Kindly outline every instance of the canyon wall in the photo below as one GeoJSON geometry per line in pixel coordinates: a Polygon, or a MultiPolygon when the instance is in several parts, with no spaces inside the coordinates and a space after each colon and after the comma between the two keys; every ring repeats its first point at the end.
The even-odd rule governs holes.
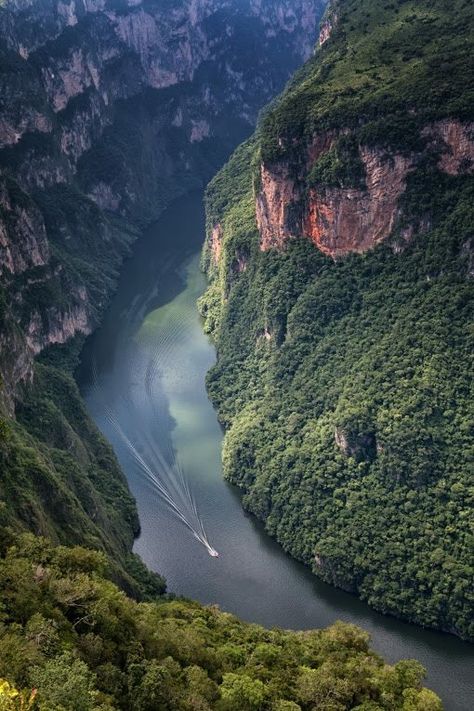
{"type": "MultiPolygon", "coordinates": [[[[350,137],[350,132],[328,132],[316,135],[309,143],[299,145],[297,161],[289,159],[271,164],[261,163],[256,198],[256,218],[259,231],[261,249],[282,248],[289,239],[305,235],[324,253],[335,258],[354,252],[363,253],[393,236],[397,228],[399,235],[405,240],[412,237],[415,227],[411,225],[402,227],[402,212],[400,202],[406,188],[407,176],[414,171],[425,154],[421,151],[396,152],[383,146],[356,145],[356,150],[361,172],[360,179],[350,186],[341,174],[328,181],[325,175],[317,172],[318,166],[329,159],[339,166],[348,157],[337,153],[336,147],[342,135],[346,142],[350,137]]],[[[474,172],[474,123],[450,119],[427,125],[420,130],[420,139],[424,139],[425,147],[436,152],[439,170],[452,176],[467,175],[474,172]]],[[[426,220],[422,226],[426,229],[426,220]]]]}
{"type": "Polygon", "coordinates": [[[211,282],[200,303],[206,329],[216,341],[218,360],[207,376],[208,391],[225,431],[223,462],[225,477],[242,490],[244,506],[263,522],[268,533],[325,581],[356,594],[380,611],[474,640],[473,603],[469,590],[471,545],[466,526],[473,441],[472,371],[474,151],[473,76],[472,68],[474,7],[461,1],[380,4],[369,0],[330,0],[316,52],[261,117],[255,135],[239,148],[207,189],[208,236],[202,259],[211,282]]]}
{"type": "Polygon", "coordinates": [[[311,52],[323,3],[319,0],[278,1],[256,0],[237,4],[226,0],[185,0],[171,3],[98,0],[39,0],[10,0],[0,10],[1,93],[0,120],[0,284],[4,300],[3,319],[20,327],[10,339],[5,325],[0,370],[3,379],[2,400],[11,413],[16,381],[31,378],[32,357],[49,345],[66,342],[73,334],[88,334],[95,326],[114,281],[119,263],[136,233],[182,191],[201,185],[255,122],[259,110],[311,52]],[[18,367],[9,366],[9,345],[16,351],[18,367]]]}
{"type": "Polygon", "coordinates": [[[180,194],[203,186],[242,138],[250,133],[261,107],[281,88],[292,72],[311,53],[323,1],[314,0],[124,0],[8,0],[0,5],[0,524],[29,531],[61,544],[79,544],[107,552],[113,577],[133,595],[153,595],[164,590],[164,581],[153,576],[131,552],[139,524],[135,503],[112,450],[89,419],[71,375],[84,339],[98,323],[117,281],[121,262],[144,227],[180,194]]]}

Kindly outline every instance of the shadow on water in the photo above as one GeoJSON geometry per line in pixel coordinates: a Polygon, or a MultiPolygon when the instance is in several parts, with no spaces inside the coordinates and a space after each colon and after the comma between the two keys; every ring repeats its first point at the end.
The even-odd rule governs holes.
{"type": "Polygon", "coordinates": [[[137,244],[132,257],[124,266],[118,290],[101,327],[85,346],[80,380],[89,411],[115,449],[138,503],[142,532],[134,547],[150,567],[165,575],[171,591],[209,603],[215,603],[247,620],[271,626],[299,629],[324,626],[340,619],[360,625],[371,633],[374,648],[392,663],[401,658],[418,658],[428,670],[427,683],[440,694],[448,711],[470,711],[474,708],[473,647],[449,635],[428,631],[375,613],[357,598],[318,581],[307,568],[288,557],[277,543],[267,536],[259,522],[243,512],[238,492],[222,480],[221,459],[222,433],[204,387],[205,374],[215,361],[214,348],[203,333],[196,309],[196,300],[206,286],[199,268],[199,253],[204,234],[204,220],[201,194],[191,194],[177,201],[137,244]],[[120,425],[146,462],[153,462],[153,449],[165,452],[168,464],[178,459],[210,542],[220,553],[219,559],[211,558],[165,502],[159,491],[110,421],[109,410],[117,412],[120,425]],[[92,386],[92,364],[97,363],[97,387],[92,386]],[[150,391],[150,366],[153,372],[153,386],[150,391]]]}

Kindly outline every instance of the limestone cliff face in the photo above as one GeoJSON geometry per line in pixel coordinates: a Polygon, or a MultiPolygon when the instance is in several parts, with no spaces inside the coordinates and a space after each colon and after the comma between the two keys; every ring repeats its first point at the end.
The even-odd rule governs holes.
{"type": "MultiPolygon", "coordinates": [[[[0,140],[5,144],[17,143],[24,134],[30,131],[49,132],[53,129],[51,113],[57,113],[65,109],[71,99],[83,95],[89,90],[107,106],[115,99],[137,94],[144,86],[160,89],[185,81],[191,81],[203,62],[221,60],[222,47],[226,42],[232,51],[232,38],[239,32],[242,21],[255,20],[257,31],[262,33],[262,48],[271,49],[271,42],[290,42],[292,55],[286,75],[310,54],[319,15],[324,4],[321,0],[278,1],[254,0],[235,9],[224,0],[184,0],[168,10],[157,3],[128,2],[128,10],[115,10],[104,2],[90,3],[80,0],[67,5],[58,1],[47,5],[9,0],[0,19],[0,26],[8,54],[7,77],[2,76],[5,92],[16,104],[26,103],[26,95],[36,94],[42,107],[30,106],[26,112],[14,111],[12,106],[2,108],[0,119],[0,140]],[[214,34],[222,24],[225,36],[214,34]],[[121,63],[118,76],[113,73],[121,63]]],[[[256,75],[253,79],[259,83],[276,78],[256,75]]],[[[237,58],[229,53],[229,75],[237,58]]],[[[251,57],[238,57],[242,64],[251,57]]]]}
{"type": "Polygon", "coordinates": [[[65,308],[60,308],[56,305],[52,305],[46,309],[42,313],[38,310],[33,309],[29,316],[26,332],[26,342],[31,353],[35,355],[39,353],[47,346],[64,343],[78,333],[88,335],[91,331],[90,309],[86,290],[82,287],[77,287],[69,296],[69,302],[65,308]]]}
{"type": "MultiPolygon", "coordinates": [[[[364,178],[364,186],[329,185],[322,183],[309,184],[310,169],[330,153],[339,137],[348,133],[332,131],[315,136],[308,146],[302,146],[301,150],[306,159],[294,165],[289,161],[280,161],[271,165],[262,164],[260,170],[259,188],[256,195],[256,213],[261,249],[282,248],[287,240],[302,235],[310,238],[321,251],[334,258],[341,257],[351,252],[363,253],[390,237],[394,232],[400,216],[400,199],[405,190],[407,177],[419,161],[421,154],[404,154],[388,151],[382,148],[359,145],[357,150],[364,178]]],[[[472,124],[464,124],[457,120],[444,120],[422,129],[421,136],[426,139],[427,149],[435,150],[438,156],[438,169],[450,175],[471,173],[474,169],[474,132],[472,124]]],[[[405,227],[399,232],[404,239],[412,238],[414,227],[405,227]]]]}
{"type": "Polygon", "coordinates": [[[409,157],[398,155],[388,156],[377,150],[363,147],[360,152],[366,175],[366,189],[342,188],[311,188],[309,191],[303,225],[303,233],[309,237],[321,251],[333,257],[343,256],[349,252],[364,252],[380,243],[390,235],[395,224],[398,212],[398,201],[405,189],[405,180],[413,161],[409,157]]]}
{"type": "Polygon", "coordinates": [[[325,0],[246,0],[235,4],[224,0],[181,0],[164,4],[158,0],[128,0],[124,3],[102,0],[8,0],[0,10],[0,52],[2,56],[0,123],[0,286],[5,293],[7,321],[20,323],[20,330],[2,338],[0,364],[6,392],[13,393],[16,380],[30,377],[32,357],[51,344],[64,342],[77,333],[88,333],[94,328],[129,236],[120,235],[116,220],[141,224],[153,219],[178,192],[200,185],[217,168],[207,156],[215,154],[220,162],[251,129],[259,111],[310,53],[325,0]],[[97,270],[102,261],[111,268],[99,289],[87,263],[97,270]],[[23,367],[11,368],[5,355],[10,343],[23,367]]]}
{"type": "Polygon", "coordinates": [[[451,175],[458,175],[464,173],[472,173],[474,170],[474,123],[462,123],[456,120],[442,120],[426,127],[423,133],[432,143],[439,150],[440,156],[438,165],[441,170],[451,175]]]}
{"type": "Polygon", "coordinates": [[[291,224],[290,213],[293,206],[299,203],[301,193],[294,178],[290,177],[290,167],[283,164],[269,168],[264,165],[261,166],[261,188],[257,195],[256,202],[256,216],[261,238],[260,244],[262,251],[273,247],[282,248],[287,239],[298,234],[298,224],[291,224]]]}
{"type": "Polygon", "coordinates": [[[212,263],[215,267],[219,264],[222,248],[223,232],[222,225],[219,223],[212,228],[210,238],[210,251],[212,263]]]}
{"type": "Polygon", "coordinates": [[[321,47],[330,37],[338,22],[338,0],[331,0],[328,6],[320,26],[319,39],[319,46],[321,47]]]}
{"type": "Polygon", "coordinates": [[[0,206],[2,213],[2,219],[0,223],[0,273],[20,274],[26,270],[46,264],[49,259],[49,249],[43,217],[37,206],[23,192],[16,190],[14,186],[3,180],[0,184],[0,206]],[[16,239],[10,238],[14,234],[16,239]]]}

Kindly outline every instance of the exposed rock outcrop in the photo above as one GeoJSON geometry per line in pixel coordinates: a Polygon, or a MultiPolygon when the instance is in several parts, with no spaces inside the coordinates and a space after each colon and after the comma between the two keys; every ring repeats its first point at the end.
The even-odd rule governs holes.
{"type": "Polygon", "coordinates": [[[377,444],[374,432],[362,432],[354,431],[346,427],[336,427],[334,436],[336,444],[345,456],[354,458],[357,462],[368,461],[375,459],[377,452],[377,444]]]}
{"type": "Polygon", "coordinates": [[[439,149],[440,153],[439,167],[442,171],[451,175],[458,175],[462,173],[470,173],[474,172],[474,123],[463,124],[458,120],[446,119],[427,126],[423,132],[424,136],[430,138],[435,146],[439,149]]]}
{"type": "Polygon", "coordinates": [[[412,159],[401,155],[386,156],[385,152],[364,147],[360,151],[366,174],[366,190],[347,188],[310,188],[302,232],[311,239],[321,251],[333,257],[343,256],[350,252],[364,252],[372,248],[388,237],[393,230],[398,212],[398,201],[405,189],[406,176],[412,164],[412,159]]]}
{"type": "MultiPolygon", "coordinates": [[[[158,1],[129,0],[120,6],[100,0],[55,0],[42,4],[31,0],[7,0],[0,14],[2,61],[0,123],[0,272],[7,301],[7,318],[22,324],[13,344],[20,362],[27,362],[49,344],[64,342],[76,333],[90,333],[114,280],[110,274],[100,290],[87,284],[88,267],[81,272],[69,264],[62,273],[50,253],[87,259],[98,270],[97,254],[110,249],[110,270],[113,274],[126,240],[115,229],[97,228],[100,222],[107,224],[107,214],[143,224],[156,216],[174,196],[209,177],[217,166],[199,151],[208,138],[214,141],[215,160],[220,162],[253,125],[259,111],[311,51],[324,0],[256,0],[234,5],[222,0],[188,0],[165,7],[158,1]],[[286,64],[271,61],[276,47],[285,54],[286,64]],[[88,198],[105,214],[101,217],[85,206],[88,198]],[[243,66],[240,53],[253,44],[254,48],[243,66]],[[241,27],[245,25],[249,43],[243,49],[241,27]],[[34,310],[35,294],[41,294],[41,307],[34,310]]],[[[7,365],[8,336],[3,337],[0,368],[5,390],[12,394],[17,378],[28,377],[32,367],[13,368],[7,365]]],[[[215,260],[220,259],[219,237],[216,233],[215,260]]]]}
{"type": "Polygon", "coordinates": [[[291,212],[299,202],[301,195],[296,179],[291,177],[290,168],[285,163],[270,168],[264,165],[261,166],[261,173],[260,180],[261,186],[256,198],[256,213],[257,225],[260,232],[260,246],[263,251],[273,247],[282,248],[287,239],[298,234],[300,225],[291,221],[291,212]]]}
{"type": "Polygon", "coordinates": [[[222,225],[219,223],[212,228],[210,238],[210,248],[211,258],[214,265],[218,265],[222,249],[223,230],[222,225]]]}
{"type": "MultiPolygon", "coordinates": [[[[264,251],[270,248],[282,248],[287,240],[302,235],[310,238],[321,251],[335,259],[352,252],[363,253],[389,238],[393,233],[400,215],[400,199],[406,188],[407,176],[417,165],[420,155],[392,152],[380,147],[358,146],[358,153],[366,187],[336,184],[308,183],[311,168],[331,151],[338,138],[334,130],[316,135],[304,150],[306,160],[295,165],[288,161],[281,160],[271,165],[261,164],[259,186],[256,197],[256,216],[260,237],[260,248],[264,251]]],[[[421,136],[428,140],[428,146],[439,151],[438,169],[450,175],[473,173],[474,167],[474,126],[454,120],[444,120],[423,128],[421,136]]],[[[413,238],[416,226],[410,225],[400,230],[405,243],[413,238]]],[[[429,217],[421,216],[417,230],[424,230],[429,223],[429,217]]],[[[339,136],[347,136],[347,132],[341,131],[339,136]]],[[[400,248],[398,242],[393,248],[400,248]]]]}
{"type": "MultiPolygon", "coordinates": [[[[261,187],[256,200],[256,215],[261,237],[261,249],[265,250],[271,247],[281,248],[287,239],[302,234],[308,236],[320,250],[334,258],[352,252],[365,252],[386,238],[392,230],[397,216],[398,201],[405,188],[405,181],[413,159],[400,155],[388,156],[384,151],[362,147],[360,152],[366,175],[366,190],[323,186],[310,188],[306,194],[301,180],[292,176],[292,169],[286,164],[280,164],[271,168],[261,165],[261,187]]],[[[325,137],[311,145],[310,154],[317,159],[330,149],[332,141],[330,137],[325,137]]]]}
{"type": "Polygon", "coordinates": [[[36,355],[48,346],[56,344],[63,344],[78,333],[85,335],[91,334],[92,326],[87,291],[83,288],[77,288],[71,296],[72,302],[64,310],[52,305],[42,314],[38,311],[32,312],[26,332],[26,342],[32,353],[36,355]]]}
{"type": "Polygon", "coordinates": [[[330,37],[334,29],[337,25],[338,19],[338,9],[337,11],[338,0],[331,0],[320,26],[319,39],[319,46],[321,47],[330,37]]]}
{"type": "Polygon", "coordinates": [[[49,259],[49,249],[43,217],[35,203],[12,182],[2,181],[0,185],[0,207],[2,216],[0,222],[0,273],[10,272],[19,275],[29,269],[44,265],[49,259]]]}

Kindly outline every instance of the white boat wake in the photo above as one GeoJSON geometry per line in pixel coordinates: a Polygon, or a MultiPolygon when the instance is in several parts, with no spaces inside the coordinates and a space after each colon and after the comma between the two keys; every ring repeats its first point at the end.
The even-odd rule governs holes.
{"type": "MultiPolygon", "coordinates": [[[[170,440],[168,440],[165,453],[159,445],[150,426],[150,421],[157,423],[163,413],[159,409],[160,398],[156,397],[154,385],[159,373],[162,362],[170,356],[175,340],[185,324],[181,324],[172,332],[167,334],[166,338],[157,343],[153,355],[144,371],[144,387],[137,388],[141,401],[137,403],[132,392],[132,383],[129,383],[127,396],[122,398],[122,404],[126,406],[127,416],[127,432],[121,423],[118,413],[107,405],[100,385],[96,363],[92,363],[92,371],[94,388],[102,403],[105,418],[121,440],[137,466],[158,494],[169,510],[190,532],[197,541],[204,546],[210,556],[214,558],[219,557],[219,553],[210,543],[188,481],[181,465],[176,456],[170,440]],[[144,409],[151,409],[151,418],[142,416],[144,409]]],[[[143,383],[143,378],[139,378],[137,384],[143,383]]]]}

